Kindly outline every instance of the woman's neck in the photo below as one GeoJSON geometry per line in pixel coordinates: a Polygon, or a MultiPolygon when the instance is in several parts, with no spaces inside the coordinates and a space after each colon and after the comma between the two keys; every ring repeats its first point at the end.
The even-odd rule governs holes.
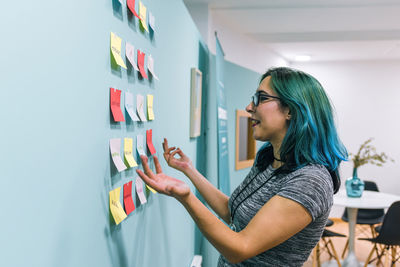
{"type": "Polygon", "coordinates": [[[273,153],[274,161],[272,163],[272,167],[274,168],[278,168],[280,167],[285,163],[281,160],[280,155],[280,150],[281,142],[270,142],[273,148],[273,153]]]}

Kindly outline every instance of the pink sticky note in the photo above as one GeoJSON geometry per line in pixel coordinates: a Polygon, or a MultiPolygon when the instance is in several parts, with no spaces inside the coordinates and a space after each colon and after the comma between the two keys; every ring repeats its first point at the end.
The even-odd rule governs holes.
{"type": "Polygon", "coordinates": [[[135,182],[136,188],[136,192],[139,198],[140,202],[142,205],[146,203],[147,201],[146,197],[144,193],[143,182],[141,178],[139,177],[137,177],[135,182]]]}
{"type": "Polygon", "coordinates": [[[140,18],[136,11],[135,10],[135,0],[127,0],[127,5],[129,9],[135,17],[136,16],[139,20],[140,18]]]}
{"type": "Polygon", "coordinates": [[[132,181],[129,182],[124,184],[123,188],[124,192],[123,193],[124,199],[124,203],[125,211],[127,215],[134,211],[135,210],[135,206],[132,197],[132,181]]]}
{"type": "Polygon", "coordinates": [[[140,73],[143,78],[148,79],[148,77],[144,68],[145,53],[140,51],[138,48],[137,53],[137,57],[138,65],[140,73]]]}
{"type": "Polygon", "coordinates": [[[156,151],[152,142],[152,129],[150,129],[146,131],[146,140],[147,146],[149,150],[151,155],[155,154],[156,152],[156,151]]]}
{"type": "Polygon", "coordinates": [[[121,90],[110,88],[110,106],[114,120],[114,121],[119,122],[125,121],[120,105],[121,99],[121,90]]]}

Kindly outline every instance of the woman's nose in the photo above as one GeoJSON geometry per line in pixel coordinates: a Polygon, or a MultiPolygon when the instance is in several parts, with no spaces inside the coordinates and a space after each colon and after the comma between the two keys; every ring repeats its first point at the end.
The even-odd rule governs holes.
{"type": "Polygon", "coordinates": [[[246,106],[245,110],[250,113],[253,113],[254,111],[254,105],[252,101],[246,106]]]}

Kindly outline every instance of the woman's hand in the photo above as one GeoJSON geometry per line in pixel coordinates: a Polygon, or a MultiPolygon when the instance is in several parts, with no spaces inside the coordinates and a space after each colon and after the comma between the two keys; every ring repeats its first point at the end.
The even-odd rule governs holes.
{"type": "Polygon", "coordinates": [[[172,147],[168,147],[168,142],[166,138],[164,138],[163,146],[164,152],[164,157],[166,161],[169,166],[178,170],[184,173],[191,169],[193,166],[191,160],[179,149],[181,148],[172,147]],[[178,154],[180,158],[175,158],[176,153],[177,154],[178,154]]]}
{"type": "Polygon", "coordinates": [[[172,196],[181,201],[190,194],[190,188],[183,182],[175,178],[168,176],[163,173],[159,162],[156,156],[153,157],[154,159],[156,174],[153,173],[149,167],[148,162],[148,158],[142,155],[141,158],[143,166],[144,172],[138,169],[136,171],[138,174],[145,182],[147,184],[158,192],[170,196],[172,196]]]}

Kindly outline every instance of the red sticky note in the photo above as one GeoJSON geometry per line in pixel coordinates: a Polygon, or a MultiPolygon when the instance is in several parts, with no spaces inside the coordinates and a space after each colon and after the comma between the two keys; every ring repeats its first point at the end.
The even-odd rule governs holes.
{"type": "Polygon", "coordinates": [[[113,117],[115,122],[125,121],[120,105],[121,99],[121,90],[110,88],[110,105],[113,117]]]}
{"type": "Polygon", "coordinates": [[[138,48],[137,53],[137,57],[138,65],[140,73],[143,78],[148,79],[148,77],[144,68],[145,53],[140,51],[138,48]]]}
{"type": "Polygon", "coordinates": [[[156,151],[153,144],[152,143],[152,129],[146,131],[146,140],[147,146],[149,150],[151,155],[155,154],[156,152],[156,151]]]}
{"type": "Polygon", "coordinates": [[[135,16],[139,19],[140,19],[139,15],[136,13],[135,8],[135,0],[127,0],[127,5],[129,9],[132,13],[135,16]]]}
{"type": "Polygon", "coordinates": [[[127,215],[134,211],[135,210],[135,206],[132,197],[132,181],[129,182],[124,184],[123,188],[124,190],[123,194],[124,198],[124,203],[125,211],[127,215]]]}

